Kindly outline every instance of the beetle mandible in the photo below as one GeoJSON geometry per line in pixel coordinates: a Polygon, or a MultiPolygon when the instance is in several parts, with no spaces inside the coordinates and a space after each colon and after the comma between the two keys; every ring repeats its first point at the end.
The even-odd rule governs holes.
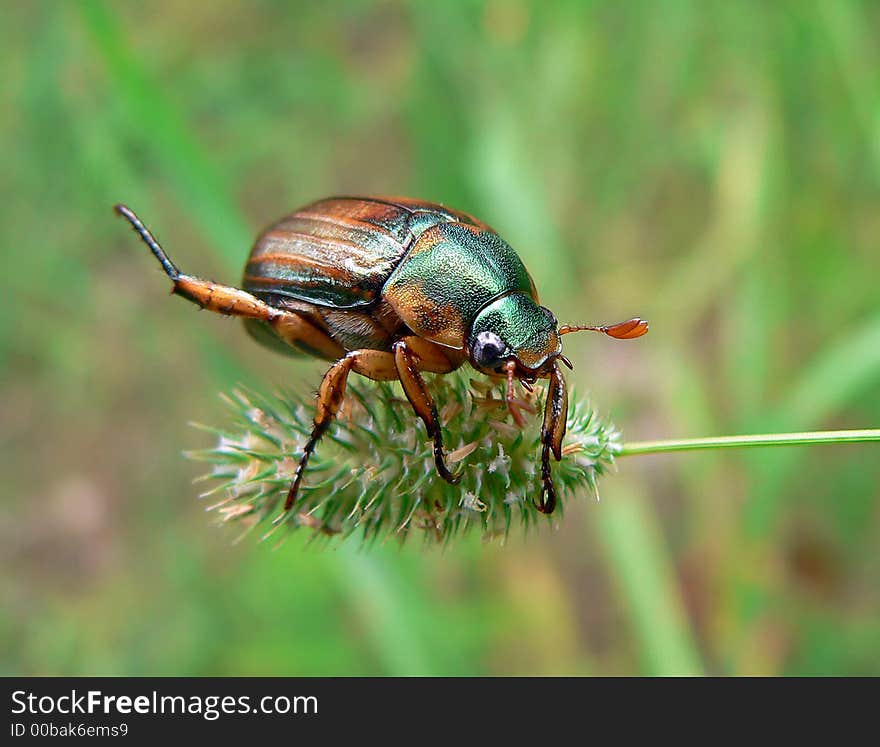
{"type": "Polygon", "coordinates": [[[285,512],[293,507],[311,454],[339,411],[351,370],[374,380],[399,380],[415,413],[425,424],[438,474],[452,485],[460,479],[447,468],[437,410],[421,372],[450,373],[468,361],[478,372],[506,379],[506,403],[518,426],[526,424],[514,391],[516,380],[530,391],[537,379],[548,379],[541,438],[542,491],[535,508],[549,515],[557,502],[550,466],[550,454],[560,461],[568,407],[566,383],[558,363],[571,364],[562,353],[561,336],[588,329],[619,339],[633,339],[647,333],[648,323],[638,318],[611,325],[559,325],[552,312],[540,305],[533,281],[517,254],[489,225],[469,215],[431,202],[395,197],[334,197],[316,201],[273,224],[258,237],[246,264],[242,288],[221,285],[181,273],[137,215],[123,204],[115,207],[149,247],[175,285],[173,292],[211,311],[243,318],[248,332],[262,344],[289,354],[306,354],[334,361],[321,382],[313,426],[286,497],[285,512]]]}

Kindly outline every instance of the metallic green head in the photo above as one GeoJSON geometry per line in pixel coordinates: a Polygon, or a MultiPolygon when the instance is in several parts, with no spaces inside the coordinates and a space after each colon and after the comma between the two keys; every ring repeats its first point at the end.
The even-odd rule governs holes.
{"type": "Polygon", "coordinates": [[[555,316],[547,309],[539,305],[526,293],[514,292],[497,299],[483,308],[475,318],[468,337],[467,348],[471,363],[477,369],[485,373],[501,373],[504,365],[511,360],[515,360],[521,376],[527,378],[536,378],[544,374],[562,351],[562,347],[555,316]]]}

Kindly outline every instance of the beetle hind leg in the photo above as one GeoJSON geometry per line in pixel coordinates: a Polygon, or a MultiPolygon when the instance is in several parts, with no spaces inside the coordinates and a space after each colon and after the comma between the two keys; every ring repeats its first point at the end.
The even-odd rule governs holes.
{"type": "Polygon", "coordinates": [[[282,342],[296,349],[331,360],[337,360],[346,353],[345,349],[313,321],[298,313],[277,308],[268,304],[245,290],[219,284],[181,273],[149,230],[131,209],[124,205],[115,205],[115,211],[129,222],[135,231],[150,249],[174,284],[172,292],[212,312],[230,316],[236,316],[259,323],[265,323],[282,342]]]}
{"type": "Polygon", "coordinates": [[[174,284],[172,292],[185,298],[205,309],[221,314],[239,316],[263,320],[271,322],[276,320],[281,313],[246,291],[234,287],[218,284],[181,273],[149,230],[133,211],[125,205],[120,204],[115,206],[114,211],[127,220],[135,231],[151,251],[174,284]]]}

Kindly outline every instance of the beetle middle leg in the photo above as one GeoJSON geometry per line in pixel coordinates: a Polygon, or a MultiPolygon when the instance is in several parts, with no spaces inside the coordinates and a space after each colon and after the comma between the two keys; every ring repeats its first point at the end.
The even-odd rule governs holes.
{"type": "Polygon", "coordinates": [[[439,475],[450,484],[457,484],[461,478],[449,470],[445,462],[441,427],[439,421],[436,406],[419,371],[424,370],[443,373],[453,370],[455,366],[436,346],[416,337],[408,337],[393,343],[393,353],[398,375],[406,395],[415,412],[424,422],[428,436],[432,440],[435,466],[439,475]]]}

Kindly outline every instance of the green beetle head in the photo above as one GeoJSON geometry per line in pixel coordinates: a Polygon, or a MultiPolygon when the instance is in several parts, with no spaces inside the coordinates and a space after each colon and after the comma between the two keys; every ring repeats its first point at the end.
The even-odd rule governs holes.
{"type": "Polygon", "coordinates": [[[545,374],[561,354],[562,347],[555,317],[549,310],[539,305],[526,294],[517,292],[506,295],[493,301],[480,311],[474,321],[468,338],[467,349],[471,363],[477,369],[487,374],[503,372],[503,368],[511,360],[516,361],[519,377],[533,380],[545,374]]]}

